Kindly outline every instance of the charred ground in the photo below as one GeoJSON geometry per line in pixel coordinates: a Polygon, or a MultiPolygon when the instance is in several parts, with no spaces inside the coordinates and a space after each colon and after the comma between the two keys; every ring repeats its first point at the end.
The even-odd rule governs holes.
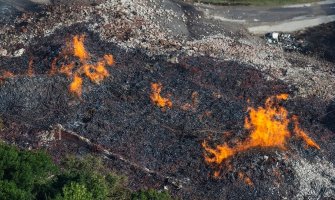
{"type": "MultiPolygon", "coordinates": [[[[64,137],[60,140],[42,141],[41,134],[51,130],[50,126],[60,124],[67,130],[72,131],[88,139],[99,147],[104,148],[143,168],[137,168],[115,157],[107,159],[110,167],[129,176],[129,187],[134,190],[145,187],[153,187],[159,189],[168,188],[175,197],[185,199],[292,199],[301,197],[320,198],[334,194],[327,181],[333,179],[327,170],[324,174],[312,168],[319,177],[306,181],[310,187],[312,181],[325,180],[325,184],[314,185],[309,197],[303,191],[306,187],[299,166],[294,160],[306,160],[312,163],[322,163],[319,159],[325,159],[331,163],[335,164],[334,150],[333,115],[328,101],[316,96],[292,98],[282,103],[291,113],[300,116],[301,127],[322,147],[320,151],[305,147],[302,141],[294,138],[290,140],[288,151],[282,151],[275,148],[267,149],[257,148],[237,155],[222,166],[222,175],[220,179],[213,178],[213,169],[203,161],[204,151],[201,144],[204,140],[210,140],[211,145],[221,144],[225,141],[232,144],[247,137],[248,133],[243,127],[248,106],[262,106],[267,97],[285,92],[294,97],[299,88],[275,77],[270,73],[240,60],[225,60],[207,55],[197,56],[181,53],[178,58],[178,62],[172,62],[163,55],[147,55],[142,48],[123,49],[116,42],[106,42],[96,33],[88,29],[86,23],[78,23],[69,27],[62,27],[46,37],[36,37],[31,40],[24,54],[19,57],[1,57],[0,64],[2,72],[9,71],[17,76],[2,80],[0,87],[0,112],[6,128],[1,131],[1,138],[25,148],[46,148],[53,155],[55,160],[67,153],[82,155],[93,151],[99,155],[100,150],[87,145],[76,138],[64,137]],[[85,45],[94,60],[108,53],[115,57],[115,65],[109,67],[110,77],[98,84],[91,83],[88,79],[84,79],[83,95],[78,97],[67,91],[71,80],[62,74],[48,75],[53,59],[59,56],[67,41],[75,35],[85,35],[85,45]],[[172,108],[161,109],[150,102],[150,84],[160,82],[163,87],[162,95],[171,99],[173,103],[172,108]],[[31,59],[34,72],[32,76],[27,75],[28,66],[31,59]],[[251,178],[252,184],[246,182],[245,177],[251,178]],[[144,168],[156,171],[148,174],[144,168]],[[174,184],[172,180],[179,180],[179,184],[174,184]],[[223,135],[227,131],[232,134],[223,135]]],[[[55,66],[59,67],[67,61],[60,58],[55,66]]]]}

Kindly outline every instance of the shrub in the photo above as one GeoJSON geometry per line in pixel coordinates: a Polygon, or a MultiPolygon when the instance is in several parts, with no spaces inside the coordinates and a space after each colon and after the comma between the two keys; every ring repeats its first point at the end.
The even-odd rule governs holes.
{"type": "Polygon", "coordinates": [[[92,193],[89,192],[85,186],[85,185],[74,182],[71,182],[70,184],[63,187],[63,193],[64,197],[60,197],[59,195],[56,199],[67,200],[92,200],[93,198],[93,197],[92,193]]]}
{"type": "Polygon", "coordinates": [[[104,166],[101,160],[95,157],[91,156],[87,156],[87,157],[80,159],[72,157],[67,158],[64,163],[64,170],[62,174],[58,178],[57,182],[55,182],[56,187],[63,187],[66,183],[70,182],[74,182],[79,183],[87,188],[87,191],[91,193],[93,199],[98,200],[113,199],[118,200],[129,199],[131,193],[124,187],[125,178],[110,172],[110,170],[104,166]]]}
{"type": "Polygon", "coordinates": [[[27,200],[31,199],[35,199],[36,195],[40,192],[40,188],[44,187],[51,183],[51,176],[57,171],[57,167],[53,163],[51,159],[47,154],[43,152],[25,151],[20,150],[14,147],[9,146],[3,143],[0,143],[0,195],[2,200],[11,199],[9,200],[22,199],[27,200]]]}
{"type": "Polygon", "coordinates": [[[63,169],[61,170],[52,162],[51,157],[44,152],[40,151],[24,151],[0,142],[0,200],[29,200],[33,199],[46,200],[109,200],[171,200],[172,198],[165,192],[159,192],[154,190],[150,190],[131,193],[125,186],[126,181],[125,177],[114,174],[103,164],[102,160],[92,156],[88,156],[80,159],[73,157],[67,158],[62,165],[63,169]]]}
{"type": "Polygon", "coordinates": [[[142,191],[142,190],[138,192],[132,194],[132,200],[172,200],[172,197],[166,192],[160,192],[152,189],[148,189],[150,190],[142,191]]]}

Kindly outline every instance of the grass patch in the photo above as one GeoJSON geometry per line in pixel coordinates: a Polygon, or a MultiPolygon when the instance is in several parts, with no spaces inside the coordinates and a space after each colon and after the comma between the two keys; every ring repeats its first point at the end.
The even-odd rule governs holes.
{"type": "Polygon", "coordinates": [[[198,2],[211,4],[220,5],[259,5],[257,6],[264,5],[281,5],[294,4],[305,3],[316,2],[319,0],[193,0],[194,2],[198,2]]]}

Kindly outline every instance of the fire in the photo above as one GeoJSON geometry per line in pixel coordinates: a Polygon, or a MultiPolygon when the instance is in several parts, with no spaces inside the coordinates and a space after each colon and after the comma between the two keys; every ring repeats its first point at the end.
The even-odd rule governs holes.
{"type": "Polygon", "coordinates": [[[238,172],[238,178],[244,182],[248,185],[250,186],[254,186],[253,182],[252,181],[246,174],[242,172],[238,172]]]}
{"type": "Polygon", "coordinates": [[[74,63],[69,63],[71,64],[64,65],[60,68],[59,72],[64,74],[69,77],[71,77],[73,73],[73,70],[75,66],[74,63]]]}
{"type": "Polygon", "coordinates": [[[0,77],[0,83],[2,83],[5,79],[12,78],[15,76],[12,72],[8,71],[4,71],[0,77]]]}
{"type": "MultiPolygon", "coordinates": [[[[83,80],[84,76],[85,76],[91,80],[94,83],[98,84],[110,75],[108,70],[107,70],[106,66],[112,66],[115,62],[113,55],[109,54],[105,55],[96,62],[92,62],[90,59],[91,57],[89,52],[85,48],[84,41],[85,43],[85,35],[77,35],[73,37],[71,42],[66,42],[66,47],[60,52],[59,56],[53,59],[51,63],[50,71],[47,73],[51,76],[55,75],[59,73],[64,74],[73,81],[71,82],[69,88],[70,92],[71,92],[78,96],[82,95],[83,80]],[[69,57],[74,57],[78,58],[80,62],[75,62],[71,60],[71,62],[63,65],[58,68],[56,63],[61,60],[69,61],[68,60],[69,57]]],[[[32,59],[29,61],[27,75],[34,76],[33,61],[32,59]]],[[[0,80],[6,79],[14,76],[15,75],[9,72],[4,72],[0,78],[0,80]]],[[[167,102],[168,106],[171,104],[167,102]]]]}
{"type": "Polygon", "coordinates": [[[308,146],[310,146],[314,147],[318,149],[320,149],[320,146],[314,142],[311,138],[308,137],[306,133],[302,130],[301,129],[299,126],[298,118],[295,114],[292,118],[294,125],[294,132],[301,138],[305,141],[308,146]]]}
{"type": "Polygon", "coordinates": [[[272,96],[267,99],[264,107],[253,108],[249,106],[249,116],[245,118],[244,128],[250,132],[249,137],[244,141],[238,143],[234,147],[230,147],[227,143],[215,147],[217,148],[211,148],[205,140],[202,145],[206,152],[205,161],[210,164],[220,164],[228,158],[240,152],[244,152],[252,148],[258,147],[269,148],[275,147],[284,150],[286,150],[287,141],[294,133],[304,141],[305,141],[307,145],[319,149],[321,148],[310,138],[307,135],[299,126],[297,115],[290,118],[287,110],[283,107],[278,105],[278,102],[288,98],[288,94],[280,94],[282,95],[272,96]],[[289,126],[292,122],[294,126],[293,133],[289,130],[289,126]]]}
{"type": "Polygon", "coordinates": [[[160,94],[162,89],[162,85],[159,83],[152,83],[151,86],[152,94],[150,96],[151,101],[158,106],[162,108],[168,107],[171,108],[172,106],[172,102],[171,100],[167,98],[163,98],[160,94]]]}
{"type": "Polygon", "coordinates": [[[107,64],[109,65],[113,65],[114,63],[114,57],[112,55],[108,55],[108,54],[104,56],[104,58],[107,64]]]}
{"type": "Polygon", "coordinates": [[[89,54],[86,50],[84,44],[85,37],[82,35],[80,36],[76,35],[78,36],[74,36],[73,41],[73,45],[74,55],[80,59],[81,61],[85,61],[85,60],[89,59],[89,54]]]}
{"type": "Polygon", "coordinates": [[[109,74],[109,73],[105,67],[105,66],[104,62],[99,62],[95,65],[91,65],[87,64],[83,66],[84,72],[87,77],[93,82],[98,83],[103,80],[110,75],[109,74]]]}
{"type": "Polygon", "coordinates": [[[85,76],[91,80],[92,82],[97,84],[99,83],[109,76],[109,72],[106,67],[106,65],[110,66],[114,64],[114,57],[109,54],[104,55],[103,59],[98,59],[99,61],[95,63],[90,60],[91,57],[89,53],[85,48],[84,41],[85,43],[85,37],[82,35],[79,36],[77,35],[73,37],[73,41],[66,44],[66,49],[61,52],[60,56],[62,56],[66,59],[71,55],[76,57],[80,60],[79,67],[74,61],[68,64],[62,65],[57,71],[56,64],[58,58],[54,59],[51,65],[50,75],[54,74],[57,72],[64,74],[68,77],[73,79],[70,85],[70,91],[76,95],[80,97],[82,93],[83,81],[83,77],[85,76]]]}
{"type": "Polygon", "coordinates": [[[81,77],[77,75],[76,74],[73,78],[73,80],[71,84],[70,85],[70,91],[74,93],[79,96],[81,96],[82,92],[82,87],[83,81],[81,77]]]}
{"type": "Polygon", "coordinates": [[[249,108],[249,118],[246,118],[244,127],[251,132],[250,138],[250,142],[243,146],[247,148],[258,146],[267,147],[277,147],[285,149],[286,140],[290,137],[290,133],[288,127],[290,121],[288,118],[288,111],[284,107],[276,106],[275,100],[285,100],[289,97],[286,93],[275,97],[271,97],[266,100],[265,104],[265,108],[260,107],[257,109],[249,108]]]}

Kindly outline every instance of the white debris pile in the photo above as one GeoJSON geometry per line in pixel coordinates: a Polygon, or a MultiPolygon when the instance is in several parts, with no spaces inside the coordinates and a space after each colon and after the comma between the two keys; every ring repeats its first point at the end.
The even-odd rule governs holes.
{"type": "Polygon", "coordinates": [[[174,40],[170,30],[165,26],[161,25],[162,22],[177,20],[181,21],[185,21],[185,15],[175,12],[171,9],[167,10],[159,6],[159,2],[143,0],[122,0],[118,1],[108,0],[95,8],[94,8],[103,20],[99,23],[94,23],[89,26],[90,30],[97,33],[105,40],[115,42],[119,45],[125,48],[143,48],[152,51],[156,50],[158,54],[160,48],[169,45],[174,46],[178,45],[181,46],[181,44],[177,44],[176,40],[174,40]]]}
{"type": "MultiPolygon", "coordinates": [[[[24,47],[29,45],[33,38],[41,38],[52,34],[56,30],[61,30],[76,24],[82,24],[91,31],[99,35],[102,40],[112,42],[126,50],[136,49],[150,56],[163,55],[177,64],[180,56],[207,56],[212,58],[237,61],[242,64],[247,64],[263,72],[269,78],[279,79],[298,88],[297,96],[307,97],[315,95],[329,100],[335,96],[335,87],[334,76],[329,72],[318,69],[325,64],[315,59],[307,63],[311,66],[297,66],[298,61],[307,59],[302,55],[297,55],[293,60],[288,61],[289,54],[284,52],[280,46],[267,44],[262,40],[245,33],[243,37],[218,34],[197,37],[198,39],[191,38],[189,34],[189,22],[184,9],[178,4],[170,0],[105,0],[97,5],[57,5],[51,6],[42,13],[26,13],[16,19],[15,24],[0,25],[0,56],[21,56],[24,52],[24,47]],[[320,78],[315,78],[315,74],[318,74],[320,78]]],[[[275,34],[274,38],[280,37],[275,34]]]]}
{"type": "Polygon", "coordinates": [[[302,158],[297,160],[292,159],[293,163],[293,167],[296,173],[297,179],[299,183],[299,192],[296,196],[296,199],[306,199],[304,198],[313,199],[317,199],[330,198],[335,196],[335,169],[333,164],[325,160],[317,159],[312,162],[302,158]]]}
{"type": "Polygon", "coordinates": [[[44,37],[52,34],[56,29],[63,29],[72,25],[80,23],[85,23],[90,31],[97,33],[105,40],[114,42],[125,48],[143,48],[153,52],[159,52],[161,47],[169,48],[178,46],[179,49],[182,45],[174,39],[177,36],[168,28],[173,26],[174,21],[179,21],[182,25],[186,18],[182,12],[176,12],[172,9],[165,9],[159,5],[165,2],[171,2],[166,0],[157,1],[137,0],[107,0],[97,6],[85,5],[80,6],[76,5],[63,5],[53,6],[43,14],[46,16],[40,17],[40,13],[28,13],[16,18],[15,25],[26,24],[26,26],[19,28],[12,25],[4,25],[1,29],[2,40],[0,40],[0,46],[10,49],[9,47],[20,45],[27,46],[32,39],[38,37],[44,37]],[[170,22],[170,26],[166,25],[170,22]]]}
{"type": "Polygon", "coordinates": [[[195,49],[200,53],[212,56],[213,57],[222,58],[232,60],[237,60],[243,63],[254,65],[263,65],[262,69],[263,71],[275,68],[281,68],[291,65],[285,58],[282,50],[274,46],[270,46],[255,42],[256,43],[249,43],[241,42],[235,39],[222,35],[216,35],[214,36],[210,36],[199,40],[187,42],[187,45],[190,47],[191,51],[195,49]]]}

